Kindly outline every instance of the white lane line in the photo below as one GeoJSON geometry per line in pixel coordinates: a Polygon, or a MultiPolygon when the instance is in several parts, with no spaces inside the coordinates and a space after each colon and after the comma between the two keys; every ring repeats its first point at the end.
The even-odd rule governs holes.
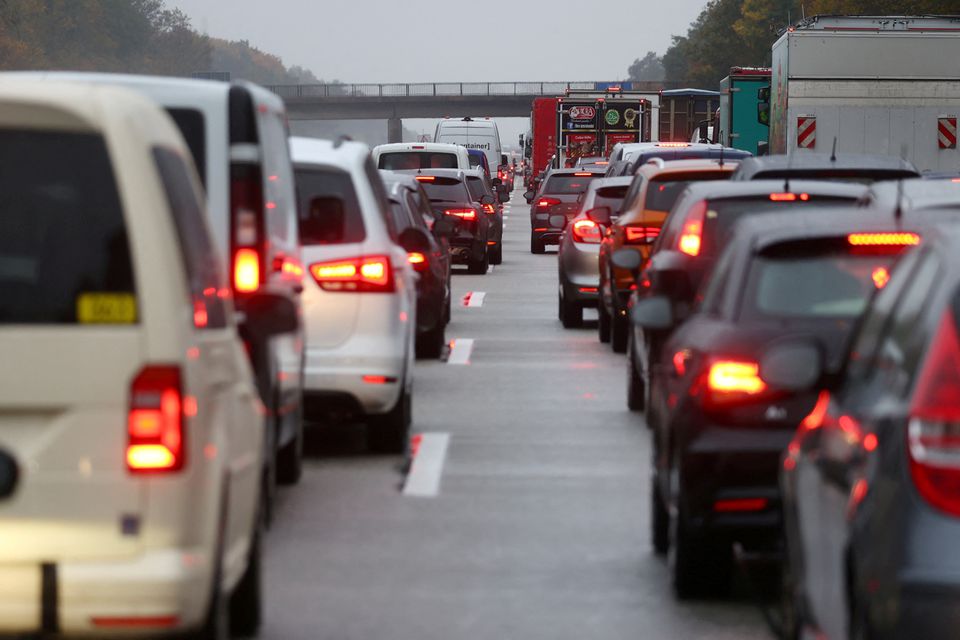
{"type": "Polygon", "coordinates": [[[449,433],[423,433],[418,436],[419,444],[417,445],[410,471],[407,476],[402,492],[404,496],[419,497],[436,497],[439,492],[441,478],[449,444],[450,437],[449,433]]]}
{"type": "MultiPolygon", "coordinates": [[[[469,293],[465,299],[465,306],[474,308],[478,307],[482,307],[485,297],[486,293],[481,291],[479,292],[473,292],[469,293]]],[[[493,266],[489,264],[488,269],[489,271],[489,266],[493,266]]]]}
{"type": "Polygon", "coordinates": [[[490,264],[492,265],[488,265],[487,275],[488,274],[494,273],[495,265],[490,264]]]}
{"type": "Polygon", "coordinates": [[[452,341],[450,351],[447,362],[448,365],[466,365],[470,364],[470,358],[474,344],[474,339],[466,338],[460,338],[452,341]]]}

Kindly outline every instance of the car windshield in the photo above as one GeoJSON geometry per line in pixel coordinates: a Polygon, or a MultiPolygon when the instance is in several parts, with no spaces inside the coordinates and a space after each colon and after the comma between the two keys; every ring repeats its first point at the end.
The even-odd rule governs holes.
{"type": "Polygon", "coordinates": [[[741,320],[786,319],[831,319],[848,320],[856,318],[863,310],[869,297],[889,280],[889,272],[898,252],[871,252],[857,253],[837,242],[828,242],[829,248],[824,247],[822,243],[805,243],[795,249],[778,250],[774,253],[755,257],[751,264],[741,310],[741,320]]]}
{"type": "Polygon", "coordinates": [[[299,227],[301,243],[305,245],[324,245],[362,242],[366,235],[361,209],[353,183],[349,174],[343,171],[332,169],[322,169],[301,167],[296,170],[297,191],[299,196],[299,227]]]}
{"type": "Polygon", "coordinates": [[[563,174],[550,176],[542,193],[563,195],[570,194],[580,194],[584,192],[589,184],[594,178],[599,177],[599,174],[580,175],[570,174],[563,174]]]}
{"type": "Polygon", "coordinates": [[[99,322],[95,308],[114,309],[131,323],[136,317],[135,283],[124,215],[107,147],[102,137],[92,134],[0,129],[0,252],[0,324],[95,324],[99,322]]]}
{"type": "Polygon", "coordinates": [[[464,184],[460,179],[440,176],[424,176],[421,183],[431,202],[456,202],[465,203],[473,200],[464,184]]]}
{"type": "Polygon", "coordinates": [[[456,154],[447,152],[405,151],[384,153],[378,159],[378,169],[399,171],[404,170],[450,168],[458,168],[458,159],[456,154]]]}

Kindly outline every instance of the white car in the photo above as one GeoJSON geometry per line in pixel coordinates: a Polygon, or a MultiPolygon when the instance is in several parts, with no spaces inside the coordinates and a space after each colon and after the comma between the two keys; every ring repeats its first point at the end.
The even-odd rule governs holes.
{"type": "MultiPolygon", "coordinates": [[[[196,631],[203,638],[223,638],[227,624],[243,636],[257,631],[260,613],[259,561],[261,476],[265,423],[250,367],[238,334],[230,290],[204,212],[202,191],[189,151],[171,118],[141,95],[114,87],[7,79],[0,85],[0,422],[0,464],[19,468],[18,481],[0,500],[0,633],[69,637],[157,637],[196,631]]],[[[247,313],[252,329],[261,333],[287,330],[297,322],[295,307],[277,295],[253,298],[247,313]]]]}
{"type": "Polygon", "coordinates": [[[377,146],[372,149],[373,162],[378,169],[394,171],[416,171],[422,169],[449,168],[458,169],[470,169],[470,160],[466,148],[453,144],[427,143],[392,143],[377,146]]]}
{"type": "Polygon", "coordinates": [[[373,164],[368,146],[355,142],[294,138],[290,140],[300,204],[300,234],[307,277],[302,300],[306,333],[304,403],[307,419],[342,414],[366,419],[369,449],[381,452],[402,453],[406,449],[410,422],[416,318],[416,279],[406,251],[397,244],[399,238],[389,214],[390,207],[383,182],[373,164]]]}

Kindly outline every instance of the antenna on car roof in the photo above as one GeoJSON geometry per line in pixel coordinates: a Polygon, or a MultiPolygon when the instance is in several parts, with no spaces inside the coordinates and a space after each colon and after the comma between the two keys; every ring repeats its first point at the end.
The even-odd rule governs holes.
{"type": "MultiPolygon", "coordinates": [[[[893,214],[895,222],[899,228],[902,222],[903,212],[904,179],[902,175],[897,180],[897,189],[896,202],[893,214]]],[[[901,159],[906,161],[907,153],[907,146],[905,143],[901,145],[901,159]]]]}
{"type": "MultiPolygon", "coordinates": [[[[724,145],[721,141],[721,145],[719,161],[719,166],[722,168],[724,164],[724,145]]],[[[721,130],[720,134],[720,138],[722,142],[723,135],[723,132],[721,130]]]]}
{"type": "Polygon", "coordinates": [[[836,154],[838,140],[838,136],[834,136],[831,156],[830,161],[835,163],[837,159],[836,154]]]}

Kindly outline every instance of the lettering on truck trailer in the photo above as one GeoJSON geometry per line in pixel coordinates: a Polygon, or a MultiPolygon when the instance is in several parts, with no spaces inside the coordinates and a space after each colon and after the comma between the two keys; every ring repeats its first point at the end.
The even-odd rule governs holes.
{"type": "Polygon", "coordinates": [[[491,149],[491,143],[456,143],[460,146],[467,148],[467,149],[482,150],[486,151],[491,149]]]}

